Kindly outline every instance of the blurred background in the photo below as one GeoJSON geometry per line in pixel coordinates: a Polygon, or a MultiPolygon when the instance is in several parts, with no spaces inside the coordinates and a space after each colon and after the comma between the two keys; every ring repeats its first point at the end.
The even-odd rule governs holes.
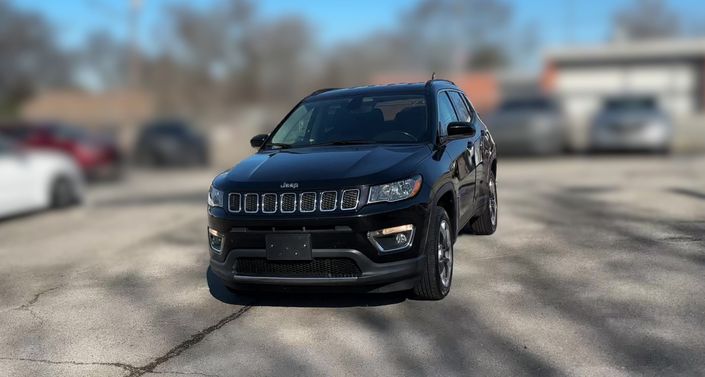
{"type": "Polygon", "coordinates": [[[143,375],[147,372],[210,375],[325,375],[480,375],[705,375],[705,56],[705,0],[258,0],[0,0],[0,335],[0,376],[143,375]],[[433,74],[453,81],[466,92],[496,140],[498,151],[499,227],[492,237],[461,235],[456,243],[452,293],[443,302],[407,301],[402,296],[384,297],[273,298],[256,301],[231,294],[208,275],[206,196],[212,177],[254,152],[248,142],[253,135],[270,131],[297,102],[318,88],[425,81],[433,74]]]}
{"type": "MultiPolygon", "coordinates": [[[[526,2],[518,0],[316,1],[305,2],[226,0],[70,0],[59,2],[0,0],[0,136],[3,143],[3,181],[18,180],[27,168],[13,166],[12,155],[40,152],[67,155],[89,182],[117,182],[135,169],[229,167],[251,152],[247,142],[253,134],[270,131],[297,101],[318,88],[423,81],[433,73],[456,82],[468,94],[499,143],[500,156],[560,156],[602,152],[623,152],[667,156],[705,151],[705,7],[696,0],[625,0],[606,2],[579,0],[526,2]]],[[[69,196],[83,195],[76,181],[68,184],[69,196]]]]}

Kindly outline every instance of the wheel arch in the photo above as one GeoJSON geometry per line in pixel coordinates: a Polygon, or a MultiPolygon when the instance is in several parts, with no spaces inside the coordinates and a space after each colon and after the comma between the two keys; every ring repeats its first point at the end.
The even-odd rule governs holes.
{"type": "Polygon", "coordinates": [[[453,231],[452,233],[455,238],[458,233],[458,205],[452,183],[448,182],[439,189],[434,197],[433,203],[437,206],[444,208],[450,219],[453,231]]]}

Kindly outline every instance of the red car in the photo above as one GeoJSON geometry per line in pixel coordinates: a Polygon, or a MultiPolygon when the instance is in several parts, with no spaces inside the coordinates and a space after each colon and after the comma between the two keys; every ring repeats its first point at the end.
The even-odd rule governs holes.
{"type": "Polygon", "coordinates": [[[6,127],[0,128],[1,132],[13,138],[26,147],[32,149],[48,149],[61,151],[72,157],[80,167],[86,178],[97,179],[115,179],[119,177],[121,172],[121,154],[116,143],[108,138],[103,138],[93,135],[82,129],[57,123],[34,125],[17,125],[13,127],[6,127]]]}

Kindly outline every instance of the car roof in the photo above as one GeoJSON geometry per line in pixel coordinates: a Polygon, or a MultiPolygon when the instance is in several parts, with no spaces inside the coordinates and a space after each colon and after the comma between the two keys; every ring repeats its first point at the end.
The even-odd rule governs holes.
{"type": "Polygon", "coordinates": [[[326,99],[344,98],[344,97],[384,95],[389,94],[424,94],[427,89],[440,89],[451,88],[459,90],[452,82],[445,80],[430,80],[426,82],[408,83],[396,83],[380,85],[361,86],[345,88],[333,88],[317,90],[305,99],[305,101],[314,101],[326,99]]]}

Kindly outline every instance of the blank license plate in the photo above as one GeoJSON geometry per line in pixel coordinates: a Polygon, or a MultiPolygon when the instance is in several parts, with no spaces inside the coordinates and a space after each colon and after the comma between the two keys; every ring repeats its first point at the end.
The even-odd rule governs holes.
{"type": "Polygon", "coordinates": [[[312,260],[311,243],[311,238],[310,234],[271,234],[265,236],[266,246],[266,257],[270,260],[312,260]]]}

